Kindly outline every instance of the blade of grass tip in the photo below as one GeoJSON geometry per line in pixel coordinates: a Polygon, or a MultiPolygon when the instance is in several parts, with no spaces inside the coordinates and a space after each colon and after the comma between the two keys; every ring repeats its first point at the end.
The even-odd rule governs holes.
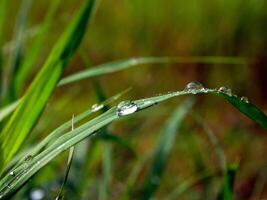
{"type": "Polygon", "coordinates": [[[4,79],[3,90],[3,96],[5,96],[6,97],[8,102],[13,101],[17,98],[17,94],[15,92],[13,82],[14,84],[14,79],[17,72],[20,66],[21,61],[22,57],[22,53],[25,40],[25,36],[24,38],[23,35],[26,29],[26,27],[28,16],[29,11],[32,1],[33,0],[22,0],[20,9],[16,19],[16,21],[14,29],[13,41],[14,41],[9,59],[9,63],[5,73],[4,79]]]}
{"type": "MultiPolygon", "coordinates": [[[[175,97],[192,94],[208,94],[206,93],[215,94],[221,96],[222,92],[215,89],[202,88],[194,89],[189,89],[188,85],[184,91],[179,91],[166,94],[138,100],[131,102],[126,103],[113,107],[104,113],[89,121],[80,126],[73,131],[68,132],[63,135],[57,139],[43,151],[34,157],[29,160],[25,160],[25,162],[20,164],[15,170],[11,171],[4,176],[0,181],[0,196],[2,199],[6,199],[14,195],[15,192],[24,184],[37,172],[43,167],[60,154],[64,151],[88,137],[92,136],[99,130],[114,121],[120,118],[131,115],[138,111],[146,109],[159,103],[175,97]]],[[[239,110],[256,122],[267,126],[267,117],[257,108],[253,104],[246,102],[234,96],[232,97],[234,101],[238,101],[236,102],[242,103],[243,107],[239,110]],[[245,110],[247,104],[249,104],[248,110],[245,110]],[[253,114],[253,118],[249,117],[253,114]],[[261,120],[254,120],[255,118],[261,120]]],[[[192,86],[192,83],[189,84],[192,86]]],[[[240,104],[236,104],[237,106],[240,104]]]]}
{"type": "Polygon", "coordinates": [[[115,61],[103,64],[89,69],[83,70],[77,73],[75,73],[62,79],[59,83],[59,85],[63,85],[67,84],[88,78],[104,74],[112,73],[123,70],[133,67],[146,64],[155,64],[178,63],[193,63],[216,64],[244,64],[248,63],[248,59],[244,58],[236,57],[138,57],[140,58],[135,58],[120,60],[115,61]]]}
{"type": "MultiPolygon", "coordinates": [[[[53,131],[42,141],[37,145],[27,150],[26,152],[16,156],[9,164],[6,169],[11,169],[15,164],[17,165],[24,161],[25,157],[29,155],[34,156],[39,153],[47,146],[51,143],[53,142],[70,128],[72,123],[72,120],[70,120],[64,123],[53,131]]],[[[76,124],[80,122],[91,115],[93,113],[97,111],[102,109],[104,106],[109,104],[119,99],[120,98],[132,88],[127,88],[127,89],[107,99],[103,102],[102,103],[93,105],[90,109],[80,114],[75,117],[74,122],[76,124]]],[[[118,142],[120,141],[115,141],[118,142]]]]}
{"type": "MultiPolygon", "coordinates": [[[[248,59],[240,57],[140,57],[138,58],[134,58],[122,60],[115,61],[107,63],[81,71],[77,73],[71,75],[64,78],[59,82],[58,86],[60,86],[76,82],[84,79],[98,76],[102,75],[116,72],[144,64],[156,64],[179,63],[196,63],[219,64],[246,64],[252,61],[248,59]]],[[[81,53],[82,57],[85,56],[81,53]]],[[[85,63],[86,65],[89,63],[85,63]]]]}
{"type": "Polygon", "coordinates": [[[77,49],[85,33],[88,20],[94,4],[94,0],[86,0],[76,16],[69,25],[54,47],[41,70],[37,75],[27,91],[21,102],[0,134],[0,141],[2,154],[0,158],[0,171],[2,172],[3,169],[12,158],[27,137],[37,121],[56,85],[65,67],[77,49]]]}
{"type": "MultiPolygon", "coordinates": [[[[69,154],[67,163],[67,167],[63,182],[62,183],[58,196],[57,195],[56,200],[60,200],[64,198],[64,192],[63,192],[65,184],[66,184],[68,177],[72,162],[75,148],[76,147],[72,146],[69,151],[69,154]]],[[[74,128],[74,116],[73,114],[72,121],[72,127],[71,129],[73,132],[74,128]]]]}
{"type": "Polygon", "coordinates": [[[53,0],[55,1],[51,1],[48,11],[45,17],[44,21],[40,26],[40,30],[39,28],[38,34],[31,47],[26,53],[24,57],[24,59],[15,77],[15,86],[16,92],[18,95],[24,85],[30,73],[30,71],[34,64],[40,51],[42,48],[41,47],[48,32],[51,27],[52,21],[53,23],[53,18],[61,1],[59,0],[53,0]]]}
{"type": "Polygon", "coordinates": [[[162,131],[160,139],[155,151],[152,164],[147,177],[146,178],[145,184],[143,188],[142,195],[141,199],[150,199],[153,195],[158,187],[159,186],[161,177],[166,167],[169,156],[175,141],[175,138],[177,134],[177,130],[178,130],[180,126],[182,121],[195,102],[191,99],[189,99],[186,101],[176,109],[170,118],[171,119],[168,119],[166,124],[162,131]]]}

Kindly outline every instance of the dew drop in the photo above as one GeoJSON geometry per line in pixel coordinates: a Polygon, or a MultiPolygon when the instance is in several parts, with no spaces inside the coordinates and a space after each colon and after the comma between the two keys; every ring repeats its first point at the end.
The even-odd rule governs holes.
{"type": "Polygon", "coordinates": [[[243,96],[242,98],[241,96],[241,101],[246,102],[244,103],[249,103],[249,102],[248,98],[243,96]]]}
{"type": "Polygon", "coordinates": [[[134,103],[129,101],[124,101],[120,103],[117,107],[117,112],[118,116],[123,116],[131,114],[137,111],[138,110],[138,106],[134,103]]]}
{"type": "Polygon", "coordinates": [[[91,111],[94,112],[95,112],[103,108],[103,105],[94,104],[93,106],[92,104],[91,111]]]}
{"type": "Polygon", "coordinates": [[[12,170],[9,174],[10,176],[15,177],[15,172],[13,171],[12,170]]]}
{"type": "Polygon", "coordinates": [[[226,94],[230,96],[232,96],[232,92],[230,88],[223,86],[219,88],[218,91],[219,92],[226,94]]]}
{"type": "Polygon", "coordinates": [[[205,89],[201,83],[196,81],[194,81],[189,83],[188,83],[185,88],[184,91],[190,92],[194,94],[196,94],[198,92],[202,90],[206,90],[205,89]]]}

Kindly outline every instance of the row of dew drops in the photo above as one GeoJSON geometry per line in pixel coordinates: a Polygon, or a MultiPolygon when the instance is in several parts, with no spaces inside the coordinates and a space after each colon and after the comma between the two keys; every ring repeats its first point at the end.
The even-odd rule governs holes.
{"type": "MultiPolygon", "coordinates": [[[[117,105],[117,112],[118,116],[123,116],[131,114],[137,111],[138,109],[138,105],[135,103],[131,101],[123,101],[117,105]]],[[[185,88],[182,92],[185,92],[189,94],[206,93],[207,93],[210,89],[204,87],[200,82],[194,81],[189,83],[188,83],[185,88]]],[[[237,95],[233,94],[232,93],[231,89],[225,86],[223,86],[214,90],[220,93],[223,93],[229,96],[234,96],[232,97],[238,98],[237,95]]],[[[103,108],[104,106],[104,104],[95,104],[91,107],[91,111],[94,112],[95,112],[103,108]]],[[[249,103],[249,101],[247,97],[241,97],[240,99],[242,102],[249,103]]],[[[152,102],[147,102],[150,103],[152,102]]]]}
{"type": "MultiPolygon", "coordinates": [[[[131,114],[135,112],[139,109],[137,104],[131,101],[123,101],[117,105],[117,114],[119,117],[131,114]]],[[[207,93],[210,89],[205,88],[200,82],[194,81],[189,83],[188,83],[185,88],[182,92],[189,93],[187,94],[207,93]]],[[[223,93],[229,96],[234,96],[232,97],[238,98],[237,96],[232,94],[232,92],[230,88],[223,86],[214,90],[220,93],[223,93]]],[[[105,105],[105,103],[101,104],[94,104],[91,108],[91,112],[96,112],[103,108],[105,105]]],[[[247,97],[241,97],[240,100],[245,103],[249,103],[249,101],[247,97]]],[[[11,176],[15,178],[17,176],[16,175],[15,171],[12,171],[8,174],[11,176]]],[[[25,158],[25,162],[28,162],[30,159],[31,161],[31,156],[28,156],[25,158]]],[[[148,101],[143,103],[146,103],[151,104],[151,100],[146,100],[148,101]]],[[[2,197],[1,192],[0,194],[0,200],[2,197]]],[[[7,188],[10,188],[10,185],[7,185],[7,188]]]]}
{"type": "MultiPolygon", "coordinates": [[[[118,116],[123,116],[131,114],[137,111],[138,110],[138,106],[134,102],[128,101],[124,101],[120,103],[119,103],[117,107],[117,112],[118,116]]],[[[194,81],[189,83],[188,83],[183,91],[184,92],[191,94],[203,93],[207,93],[210,89],[205,88],[200,82],[194,81]]],[[[230,88],[223,86],[214,90],[220,93],[223,93],[229,96],[234,96],[232,97],[238,98],[237,95],[233,94],[230,88]]],[[[249,101],[247,97],[241,97],[240,100],[245,103],[249,103],[249,101]]]]}

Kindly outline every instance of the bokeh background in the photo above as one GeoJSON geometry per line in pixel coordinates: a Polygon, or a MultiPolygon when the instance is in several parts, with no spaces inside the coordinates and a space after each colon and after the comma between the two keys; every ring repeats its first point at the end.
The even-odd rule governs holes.
{"type": "MultiPolygon", "coordinates": [[[[224,56],[243,57],[249,60],[246,64],[229,65],[221,64],[168,64],[144,65],[92,79],[85,80],[56,89],[30,139],[29,144],[38,142],[53,129],[72,117],[72,113],[77,114],[85,110],[98,101],[95,92],[94,83],[99,82],[107,98],[131,86],[131,90],[122,99],[137,99],[171,91],[182,90],[189,81],[199,81],[209,88],[229,86],[236,95],[248,97],[250,101],[267,113],[267,2],[263,0],[189,0],[185,1],[177,0],[118,0],[114,1],[102,0],[97,9],[78,53],[72,60],[63,76],[113,60],[143,56],[224,56]]],[[[234,186],[235,199],[267,199],[267,185],[265,184],[267,176],[267,138],[266,131],[240,113],[222,99],[211,95],[203,95],[196,98],[197,102],[193,109],[211,129],[217,137],[229,163],[238,165],[234,186]]],[[[112,161],[110,190],[108,199],[118,199],[125,189],[125,183],[132,170],[142,159],[152,154],[159,139],[160,130],[176,106],[183,101],[185,97],[174,99],[115,123],[107,127],[111,132],[122,137],[130,143],[136,152],[137,158],[122,146],[108,142],[99,140],[96,146],[85,153],[92,157],[86,164],[74,163],[69,185],[70,193],[67,199],[74,199],[77,183],[86,178],[86,198],[96,199],[98,195],[98,186],[102,176],[102,154],[107,144],[112,146],[112,161]],[[79,167],[85,168],[88,173],[77,175],[79,167]]],[[[204,170],[216,173],[220,168],[216,154],[205,133],[192,117],[188,116],[180,129],[166,169],[155,196],[156,199],[162,199],[189,177],[197,177],[204,170]]],[[[64,0],[60,3],[37,60],[25,86],[24,90],[42,65],[53,45],[83,1],[64,0]]],[[[67,153],[55,160],[38,174],[20,194],[29,195],[36,188],[41,188],[50,195],[56,192],[64,173],[67,153]]],[[[42,23],[51,2],[50,0],[32,1],[28,14],[23,52],[27,52],[31,47],[32,42],[38,35],[38,26],[42,23]]],[[[215,199],[222,179],[216,178],[209,181],[200,181],[181,195],[178,199],[215,199]]],[[[16,18],[22,1],[10,0],[7,6],[7,17],[5,22],[3,50],[5,57],[9,55],[16,18]]],[[[138,198],[138,192],[151,163],[149,159],[145,162],[134,186],[134,198],[138,198]]]]}

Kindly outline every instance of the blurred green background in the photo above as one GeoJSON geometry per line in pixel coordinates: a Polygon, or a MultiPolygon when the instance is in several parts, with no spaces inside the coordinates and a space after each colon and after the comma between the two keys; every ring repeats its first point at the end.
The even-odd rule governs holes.
{"type": "MultiPolygon", "coordinates": [[[[51,98],[28,143],[37,142],[57,126],[70,119],[72,115],[83,111],[98,101],[95,93],[94,82],[100,83],[107,97],[111,96],[131,86],[131,91],[125,95],[123,99],[137,99],[171,91],[182,90],[188,82],[195,80],[210,88],[229,86],[236,95],[249,97],[247,98],[267,113],[267,2],[263,0],[190,0],[186,1],[176,0],[118,0],[114,1],[102,0],[93,18],[79,51],[65,72],[65,76],[86,68],[110,61],[141,56],[223,56],[244,57],[250,60],[247,64],[233,65],[213,64],[170,64],[144,65],[92,79],[82,81],[58,88],[51,98]]],[[[238,165],[234,186],[235,199],[260,199],[267,198],[267,187],[265,183],[267,176],[267,137],[266,132],[221,99],[210,95],[198,96],[193,112],[197,113],[216,135],[225,153],[228,163],[238,165]]],[[[161,128],[176,106],[183,98],[178,98],[136,115],[127,120],[123,119],[109,126],[109,130],[130,142],[137,154],[137,159],[122,146],[113,144],[110,192],[108,199],[117,199],[124,191],[127,178],[133,169],[142,158],[150,155],[158,141],[161,128]]],[[[197,177],[203,169],[212,172],[219,171],[220,167],[213,148],[204,132],[192,117],[188,116],[182,125],[166,169],[160,182],[160,186],[155,195],[155,199],[162,199],[188,178],[197,177]]],[[[45,36],[45,40],[24,89],[28,86],[35,74],[39,70],[55,42],[83,1],[63,0],[60,4],[52,21],[52,25],[45,36]]],[[[100,141],[97,148],[89,154],[92,160],[84,166],[89,174],[77,176],[79,165],[73,165],[72,173],[74,174],[70,182],[72,190],[80,179],[88,179],[87,198],[97,199],[97,185],[103,174],[101,157],[107,143],[100,141]]],[[[64,174],[66,154],[55,160],[38,174],[23,192],[29,195],[34,188],[43,187],[51,193],[50,188],[57,189],[64,174]]],[[[31,49],[33,40],[38,36],[38,29],[44,18],[51,2],[47,0],[31,1],[26,27],[24,31],[22,56],[31,49]]],[[[9,0],[7,6],[2,45],[4,57],[8,57],[11,51],[14,26],[22,0],[9,0]]],[[[178,199],[217,199],[213,196],[217,191],[220,180],[202,180],[181,195],[178,199]]],[[[138,192],[151,162],[147,161],[138,176],[135,186],[135,192],[138,200],[138,192]]],[[[3,65],[8,64],[8,59],[3,59],[3,65]]]]}

